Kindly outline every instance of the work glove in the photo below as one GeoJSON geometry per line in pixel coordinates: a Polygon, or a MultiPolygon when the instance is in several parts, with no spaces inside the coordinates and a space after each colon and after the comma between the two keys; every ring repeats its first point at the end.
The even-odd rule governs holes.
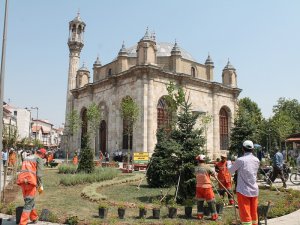
{"type": "Polygon", "coordinates": [[[43,185],[42,185],[38,187],[38,190],[39,194],[42,194],[44,189],[43,190],[43,185]]]}

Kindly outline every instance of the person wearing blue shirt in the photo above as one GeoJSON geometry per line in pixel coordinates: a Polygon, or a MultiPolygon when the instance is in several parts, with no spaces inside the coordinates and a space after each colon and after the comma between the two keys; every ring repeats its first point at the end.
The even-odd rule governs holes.
{"type": "Polygon", "coordinates": [[[5,148],[2,152],[3,168],[5,165],[6,167],[6,165],[8,158],[8,153],[6,149],[5,148]]]}
{"type": "Polygon", "coordinates": [[[273,158],[273,173],[271,178],[270,179],[272,183],[269,184],[272,184],[274,182],[278,175],[279,175],[283,183],[283,187],[286,188],[287,186],[284,178],[283,169],[284,158],[282,153],[280,152],[279,148],[276,147],[277,152],[276,153],[273,158]]]}

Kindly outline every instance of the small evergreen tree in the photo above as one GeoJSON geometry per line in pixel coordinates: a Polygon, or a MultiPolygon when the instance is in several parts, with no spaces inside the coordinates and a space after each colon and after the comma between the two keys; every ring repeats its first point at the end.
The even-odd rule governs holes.
{"type": "Polygon", "coordinates": [[[81,144],[81,149],[79,165],[78,164],[77,172],[93,173],[91,172],[93,172],[95,168],[93,160],[94,157],[93,152],[89,145],[89,135],[85,135],[82,139],[81,144]]]}
{"type": "Polygon", "coordinates": [[[101,113],[99,107],[95,104],[97,103],[93,103],[88,107],[87,111],[88,129],[87,135],[84,136],[81,141],[81,150],[80,159],[78,167],[78,172],[92,173],[93,172],[95,168],[94,163],[94,152],[92,148],[91,147],[91,141],[90,139],[95,137],[96,130],[98,129],[101,118],[101,113]]]}
{"type": "Polygon", "coordinates": [[[195,197],[195,190],[196,182],[194,173],[195,167],[197,164],[195,157],[200,154],[205,154],[203,148],[205,141],[202,135],[202,129],[195,129],[194,127],[199,116],[198,114],[193,114],[191,111],[191,104],[188,99],[183,102],[180,108],[181,110],[178,116],[177,128],[171,132],[171,136],[181,147],[181,151],[178,157],[179,161],[181,164],[178,173],[180,177],[180,180],[178,188],[178,192],[177,201],[182,202],[186,199],[195,197]]]}
{"type": "Polygon", "coordinates": [[[157,133],[157,143],[153,154],[151,158],[151,164],[147,171],[147,181],[150,187],[169,187],[175,184],[178,178],[178,172],[179,167],[177,155],[179,155],[181,151],[181,147],[175,140],[171,139],[164,129],[160,129],[157,133]]]}

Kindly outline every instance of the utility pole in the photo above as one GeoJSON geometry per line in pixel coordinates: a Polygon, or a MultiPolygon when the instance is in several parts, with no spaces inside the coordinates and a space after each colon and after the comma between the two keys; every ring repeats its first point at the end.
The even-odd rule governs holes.
{"type": "Polygon", "coordinates": [[[3,163],[2,158],[3,142],[2,144],[3,138],[3,105],[4,87],[5,67],[6,44],[7,28],[7,22],[8,14],[7,16],[8,10],[8,0],[6,0],[5,3],[5,7],[4,24],[3,31],[2,50],[1,60],[0,79],[0,101],[1,105],[0,110],[0,152],[1,150],[0,159],[0,194],[2,190],[3,190],[4,190],[4,186],[3,184],[2,183],[2,175],[3,163]],[[3,185],[3,189],[2,188],[1,189],[2,186],[3,185]]]}

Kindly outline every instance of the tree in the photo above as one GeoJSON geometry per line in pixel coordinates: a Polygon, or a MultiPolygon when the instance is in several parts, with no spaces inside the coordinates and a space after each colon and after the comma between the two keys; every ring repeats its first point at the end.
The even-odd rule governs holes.
{"type": "Polygon", "coordinates": [[[170,138],[168,133],[163,129],[159,129],[157,132],[157,143],[155,147],[154,152],[151,158],[151,164],[147,171],[147,181],[150,187],[169,187],[175,184],[178,178],[178,172],[180,164],[179,165],[177,156],[180,155],[181,150],[181,146],[174,140],[170,138]]]}
{"type": "Polygon", "coordinates": [[[205,141],[202,135],[203,132],[202,129],[195,129],[194,127],[199,116],[199,114],[193,114],[191,110],[191,104],[187,98],[180,107],[180,111],[178,115],[178,119],[177,126],[171,133],[171,138],[175,140],[181,147],[181,151],[177,156],[178,160],[181,164],[181,167],[179,167],[179,179],[178,194],[177,201],[182,203],[185,199],[192,198],[195,194],[195,188],[196,182],[194,172],[195,166],[197,165],[195,157],[200,154],[205,154],[205,151],[203,149],[204,143],[205,141]]]}
{"type": "Polygon", "coordinates": [[[235,154],[242,155],[242,142],[248,139],[251,140],[255,143],[259,143],[263,140],[261,139],[263,132],[264,132],[262,128],[263,124],[263,119],[261,111],[256,103],[249,98],[244,98],[239,100],[238,104],[238,108],[237,115],[234,121],[234,125],[231,131],[230,147],[229,148],[231,154],[235,154]]]}
{"type": "Polygon", "coordinates": [[[169,92],[169,101],[174,103],[173,108],[179,110],[175,111],[176,123],[172,126],[170,131],[162,130],[163,129],[157,131],[157,142],[154,153],[151,159],[151,164],[147,172],[147,180],[149,185],[153,187],[167,187],[179,184],[177,187],[178,192],[177,201],[180,202],[188,198],[192,198],[195,194],[195,186],[196,182],[195,180],[194,169],[196,165],[195,157],[203,152],[204,139],[202,136],[202,130],[194,128],[196,121],[200,114],[193,114],[191,111],[191,105],[188,99],[185,99],[185,95],[181,87],[172,88],[169,92]],[[176,101],[175,96],[181,95],[183,92],[183,100],[176,101]]]}
{"type": "Polygon", "coordinates": [[[124,129],[123,129],[128,138],[128,146],[127,161],[127,165],[129,165],[130,153],[130,142],[133,131],[134,126],[139,116],[139,108],[135,101],[130,97],[128,96],[124,98],[123,97],[121,104],[121,117],[123,118],[124,122],[123,124],[125,125],[124,129]]]}
{"type": "Polygon", "coordinates": [[[88,107],[87,111],[88,129],[88,130],[87,134],[82,138],[81,143],[82,148],[81,150],[80,159],[78,167],[78,172],[82,171],[86,173],[91,173],[93,172],[95,167],[94,164],[94,154],[91,145],[91,138],[95,137],[96,130],[98,129],[101,118],[101,112],[99,106],[97,106],[94,102],[88,107]]]}
{"type": "Polygon", "coordinates": [[[67,144],[66,148],[67,162],[68,163],[69,152],[70,144],[71,140],[73,136],[78,130],[81,125],[81,122],[79,114],[76,110],[72,110],[67,116],[67,122],[65,130],[65,133],[67,137],[67,144]]]}

